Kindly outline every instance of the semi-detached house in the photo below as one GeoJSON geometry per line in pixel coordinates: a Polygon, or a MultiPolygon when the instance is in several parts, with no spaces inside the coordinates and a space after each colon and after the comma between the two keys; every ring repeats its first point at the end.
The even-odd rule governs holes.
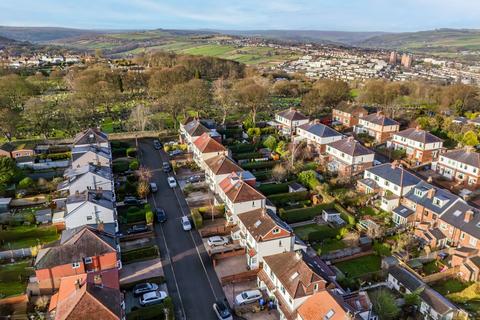
{"type": "Polygon", "coordinates": [[[319,120],[315,120],[314,122],[302,125],[297,128],[297,138],[296,136],[295,141],[306,140],[309,145],[313,147],[318,154],[324,153],[327,145],[331,143],[342,139],[343,135],[331,128],[325,125],[320,123],[319,120]]]}
{"type": "Polygon", "coordinates": [[[103,132],[96,128],[89,128],[79,133],[74,137],[73,146],[78,147],[95,146],[109,149],[110,145],[107,134],[103,132]]]}
{"type": "Polygon", "coordinates": [[[114,183],[112,173],[110,167],[104,167],[88,164],[81,167],[67,169],[63,176],[67,179],[56,188],[60,191],[65,190],[69,191],[69,194],[73,194],[82,192],[86,190],[99,190],[114,191],[114,183]]]}
{"type": "Polygon", "coordinates": [[[214,157],[221,155],[229,156],[230,154],[229,150],[219,142],[210,136],[209,133],[204,133],[197,139],[195,141],[192,146],[193,155],[193,159],[202,170],[206,169],[205,161],[214,157]]]}
{"type": "Polygon", "coordinates": [[[244,171],[235,161],[231,159],[227,156],[222,154],[211,158],[205,161],[205,180],[212,191],[217,194],[219,193],[219,183],[229,175],[233,172],[239,173],[244,171]]]}
{"type": "Polygon", "coordinates": [[[385,142],[393,136],[393,134],[399,131],[399,123],[396,121],[387,117],[380,112],[378,112],[366,116],[360,119],[358,124],[354,128],[354,133],[359,134],[365,133],[374,138],[376,143],[380,144],[385,142]]]}
{"type": "Polygon", "coordinates": [[[199,137],[205,133],[209,133],[211,131],[201,123],[199,119],[193,118],[187,118],[187,120],[180,124],[180,142],[187,144],[189,150],[191,151],[194,143],[199,137]]]}
{"type": "Polygon", "coordinates": [[[357,105],[344,103],[332,109],[332,120],[341,124],[346,127],[352,127],[358,124],[360,118],[362,118],[368,115],[367,109],[357,105]]]}
{"type": "Polygon", "coordinates": [[[326,146],[326,152],[328,156],[325,160],[327,165],[327,169],[331,172],[334,172],[343,177],[351,177],[362,172],[373,165],[374,156],[374,152],[364,146],[359,142],[350,137],[349,138],[336,141],[326,146]]]}
{"type": "Polygon", "coordinates": [[[454,150],[445,153],[440,156],[437,162],[432,163],[432,169],[444,177],[461,184],[475,188],[480,186],[480,154],[476,152],[471,148],[454,150]]]}
{"type": "Polygon", "coordinates": [[[72,162],[71,167],[76,168],[84,166],[90,164],[101,166],[111,167],[112,157],[110,149],[93,145],[91,146],[74,146],[71,152],[72,158],[72,162]]]}
{"type": "Polygon", "coordinates": [[[296,133],[296,129],[300,126],[309,122],[309,118],[295,108],[291,108],[280,112],[275,115],[275,120],[284,135],[293,135],[296,133]]]}

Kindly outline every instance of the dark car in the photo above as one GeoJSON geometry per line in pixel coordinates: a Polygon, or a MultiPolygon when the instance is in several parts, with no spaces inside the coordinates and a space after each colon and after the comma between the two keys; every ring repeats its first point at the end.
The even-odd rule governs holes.
{"type": "Polygon", "coordinates": [[[156,208],[156,213],[157,221],[161,223],[166,222],[167,218],[165,211],[161,208],[156,208]]]}
{"type": "Polygon", "coordinates": [[[219,320],[232,320],[233,318],[230,309],[225,301],[219,300],[213,304],[213,308],[216,315],[219,320]]]}
{"type": "Polygon", "coordinates": [[[167,173],[171,171],[171,166],[169,162],[164,162],[162,164],[163,170],[166,174],[167,173]]]}
{"type": "Polygon", "coordinates": [[[192,183],[200,182],[202,179],[203,178],[199,175],[194,175],[192,176],[191,176],[187,178],[187,182],[192,183]]]}
{"type": "Polygon", "coordinates": [[[134,296],[139,296],[149,292],[155,291],[158,289],[158,285],[154,283],[150,283],[146,282],[147,283],[141,283],[134,286],[133,290],[134,296]]]}
{"type": "Polygon", "coordinates": [[[134,225],[127,230],[127,234],[134,234],[146,232],[149,230],[147,226],[145,225],[134,225]]]}
{"type": "Polygon", "coordinates": [[[126,205],[132,205],[139,206],[141,204],[140,200],[134,197],[128,196],[126,198],[125,196],[123,203],[126,205]]]}
{"type": "Polygon", "coordinates": [[[153,141],[154,147],[156,150],[160,150],[163,146],[161,142],[159,140],[155,140],[153,141]]]}

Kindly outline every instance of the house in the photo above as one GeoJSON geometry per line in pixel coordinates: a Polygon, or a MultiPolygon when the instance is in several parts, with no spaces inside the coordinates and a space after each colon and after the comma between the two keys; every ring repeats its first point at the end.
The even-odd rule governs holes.
{"type": "Polygon", "coordinates": [[[93,146],[106,148],[110,148],[109,140],[108,139],[108,135],[97,128],[89,128],[79,133],[74,137],[73,144],[74,147],[84,147],[93,146]]]}
{"type": "Polygon", "coordinates": [[[405,130],[394,133],[392,139],[386,142],[388,147],[394,150],[404,150],[406,154],[407,159],[414,161],[416,165],[426,164],[436,160],[440,154],[444,151],[443,144],[443,140],[428,132],[417,127],[418,128],[409,128],[405,130]]]}
{"type": "Polygon", "coordinates": [[[22,143],[23,144],[18,144],[14,146],[14,148],[11,152],[11,157],[15,159],[28,158],[34,157],[35,153],[34,148],[36,146],[22,143]]]}
{"type": "Polygon", "coordinates": [[[89,190],[99,190],[114,191],[114,183],[112,173],[110,167],[104,167],[88,164],[81,167],[67,169],[64,174],[66,180],[58,186],[57,190],[68,190],[70,194],[80,193],[89,190]]]}
{"type": "Polygon", "coordinates": [[[83,273],[62,278],[60,284],[58,292],[52,296],[49,307],[50,318],[57,320],[78,319],[92,319],[121,320],[125,320],[125,306],[124,297],[119,288],[118,275],[118,270],[109,270],[97,274],[83,273]]]}
{"type": "Polygon", "coordinates": [[[210,189],[215,193],[219,192],[218,188],[219,188],[218,184],[230,174],[233,172],[239,173],[244,170],[234,161],[227,156],[222,154],[208,159],[205,162],[205,173],[206,181],[210,189]]]}
{"type": "Polygon", "coordinates": [[[193,158],[197,165],[204,170],[206,169],[205,161],[211,158],[221,155],[230,156],[228,149],[216,140],[211,137],[208,133],[204,133],[196,139],[192,146],[193,154],[193,158]]]}
{"type": "Polygon", "coordinates": [[[187,118],[186,121],[180,124],[180,141],[187,144],[189,150],[192,150],[193,143],[204,133],[210,133],[210,129],[209,129],[202,124],[199,119],[195,118],[187,118]]]}
{"type": "Polygon", "coordinates": [[[11,143],[7,142],[9,143],[3,143],[0,147],[0,157],[6,157],[13,158],[12,152],[15,150],[15,146],[11,143]]]}
{"type": "Polygon", "coordinates": [[[72,168],[81,167],[90,164],[109,167],[111,166],[112,157],[110,149],[103,147],[93,146],[78,146],[73,147],[71,152],[72,158],[72,168]]]}
{"type": "Polygon", "coordinates": [[[252,186],[256,181],[249,181],[243,179],[242,173],[238,174],[233,172],[219,183],[219,196],[225,204],[226,214],[230,223],[236,223],[237,221],[236,217],[240,214],[257,209],[261,209],[265,208],[266,197],[252,186]]]}
{"type": "Polygon", "coordinates": [[[73,229],[64,231],[57,245],[40,249],[35,259],[34,266],[36,276],[41,294],[50,293],[59,288],[61,278],[87,272],[91,272],[95,273],[104,270],[121,268],[121,263],[119,253],[119,247],[113,235],[89,226],[84,226],[73,229]]]}
{"type": "Polygon", "coordinates": [[[237,230],[238,236],[232,234],[232,239],[240,238],[240,242],[246,249],[247,263],[250,269],[255,269],[259,267],[259,264],[263,262],[263,257],[289,251],[294,251],[295,236],[292,230],[289,226],[279,219],[269,210],[262,208],[243,213],[238,216],[238,226],[237,230]]]}
{"type": "Polygon", "coordinates": [[[302,252],[285,252],[264,257],[263,267],[257,275],[257,279],[258,287],[266,290],[269,296],[274,298],[278,306],[278,310],[280,314],[280,319],[297,319],[297,309],[312,296],[317,292],[327,289],[327,281],[315,270],[315,266],[307,264],[304,260],[302,252]]]}
{"type": "Polygon", "coordinates": [[[315,120],[314,122],[301,125],[297,127],[297,137],[294,139],[297,141],[302,140],[306,140],[310,146],[314,148],[319,155],[325,152],[326,146],[328,144],[342,139],[343,135],[331,128],[323,124],[318,120],[315,120]]]}
{"type": "Polygon", "coordinates": [[[360,106],[354,104],[344,103],[345,104],[340,104],[332,110],[332,120],[341,124],[346,127],[353,127],[359,123],[359,119],[367,116],[368,114],[367,110],[360,106]]]}
{"type": "Polygon", "coordinates": [[[328,156],[326,160],[327,164],[327,169],[331,172],[336,172],[338,175],[346,177],[351,177],[360,173],[373,165],[374,156],[374,152],[364,146],[359,142],[350,137],[349,138],[340,140],[327,145],[326,152],[328,156]]]}
{"type": "Polygon", "coordinates": [[[440,156],[437,162],[432,163],[432,168],[438,173],[445,178],[456,182],[459,184],[467,185],[473,188],[480,187],[480,153],[475,152],[473,148],[467,148],[465,149],[459,149],[446,152],[440,156]]]}
{"type": "Polygon", "coordinates": [[[100,190],[89,190],[73,194],[67,197],[66,204],[66,211],[64,217],[64,221],[66,229],[70,229],[85,225],[102,224],[112,224],[116,226],[116,230],[118,233],[117,211],[116,211],[114,194],[110,191],[100,190]]]}
{"type": "Polygon", "coordinates": [[[297,127],[309,123],[309,118],[302,113],[298,111],[294,107],[280,112],[275,115],[275,120],[284,135],[295,135],[297,127]]]}
{"type": "Polygon", "coordinates": [[[359,124],[354,126],[354,132],[357,134],[366,134],[372,137],[376,143],[381,144],[385,142],[393,136],[393,134],[399,131],[399,123],[396,121],[387,117],[380,112],[376,112],[359,119],[359,124]]]}
{"type": "Polygon", "coordinates": [[[480,259],[479,250],[477,249],[466,247],[457,247],[453,252],[451,256],[450,262],[450,266],[459,268],[459,275],[464,281],[469,282],[475,282],[480,280],[480,259]]]}

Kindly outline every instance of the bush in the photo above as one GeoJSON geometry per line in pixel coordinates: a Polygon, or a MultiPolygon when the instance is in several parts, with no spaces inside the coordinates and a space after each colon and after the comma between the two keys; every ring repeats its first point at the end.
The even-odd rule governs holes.
{"type": "Polygon", "coordinates": [[[257,189],[261,192],[266,196],[267,196],[280,193],[288,193],[289,187],[288,188],[289,183],[282,183],[278,184],[266,184],[260,185],[257,189]]]}
{"type": "Polygon", "coordinates": [[[267,198],[271,201],[275,204],[275,205],[279,207],[283,206],[289,202],[301,201],[306,200],[309,198],[309,192],[307,191],[301,191],[303,192],[284,193],[272,195],[267,198]]]}
{"type": "Polygon", "coordinates": [[[168,320],[174,320],[174,312],[173,303],[170,297],[167,297],[162,303],[149,306],[134,310],[127,314],[127,319],[132,320],[148,320],[165,319],[165,309],[169,310],[168,313],[168,320]]]}
{"type": "Polygon", "coordinates": [[[42,160],[49,159],[53,161],[60,160],[66,160],[71,158],[71,152],[59,152],[61,153],[57,153],[41,154],[37,155],[37,158],[42,160]]]}
{"type": "Polygon", "coordinates": [[[233,145],[229,145],[228,147],[231,151],[233,153],[240,153],[253,152],[257,150],[259,146],[259,144],[238,143],[238,144],[233,145]]]}
{"type": "Polygon", "coordinates": [[[145,221],[146,215],[146,213],[144,209],[136,207],[131,207],[126,210],[120,214],[120,219],[122,223],[134,223],[141,222],[145,221]]]}
{"type": "Polygon", "coordinates": [[[145,206],[145,219],[147,224],[152,224],[154,219],[154,215],[150,205],[148,204],[146,205],[145,206]]]}
{"type": "Polygon", "coordinates": [[[111,150],[113,158],[114,157],[121,157],[125,156],[127,148],[112,147],[111,150]]]}
{"type": "Polygon", "coordinates": [[[18,188],[22,189],[26,189],[32,186],[34,182],[32,178],[28,177],[24,177],[18,184],[18,188]]]}
{"type": "Polygon", "coordinates": [[[129,168],[129,163],[131,163],[127,160],[115,160],[112,165],[112,169],[113,173],[122,173],[128,170],[129,168]]]}
{"type": "Polygon", "coordinates": [[[260,158],[264,158],[265,157],[262,153],[256,152],[249,152],[247,153],[242,153],[234,154],[233,157],[236,160],[243,160],[248,159],[248,160],[260,158]]]}
{"type": "Polygon", "coordinates": [[[293,223],[310,220],[319,215],[321,215],[324,209],[330,209],[332,206],[332,204],[322,204],[313,207],[297,209],[294,209],[286,211],[279,210],[280,217],[287,223],[293,223]]]}
{"type": "Polygon", "coordinates": [[[316,172],[313,170],[305,170],[307,171],[303,171],[298,174],[298,179],[300,183],[306,186],[311,190],[315,190],[320,184],[320,183],[316,177],[316,172]]]}
{"type": "Polygon", "coordinates": [[[138,160],[136,159],[132,161],[131,161],[129,165],[129,169],[135,171],[133,170],[138,170],[138,169],[140,165],[138,160]]]}
{"type": "Polygon", "coordinates": [[[254,173],[254,177],[255,175],[257,181],[263,181],[268,180],[270,179],[272,175],[272,171],[270,170],[267,170],[263,171],[257,171],[254,173]]]}
{"type": "Polygon", "coordinates": [[[247,135],[251,138],[255,136],[259,136],[261,135],[261,131],[260,128],[254,127],[256,128],[249,128],[247,131],[247,135]]]}
{"type": "Polygon", "coordinates": [[[342,219],[349,225],[355,225],[356,221],[355,217],[352,215],[344,208],[339,204],[335,202],[334,207],[338,212],[339,212],[342,219]]]}
{"type": "Polygon", "coordinates": [[[122,260],[122,262],[126,264],[138,261],[147,260],[158,257],[158,247],[155,245],[151,246],[150,246],[132,250],[122,252],[121,256],[122,260]]]}
{"type": "Polygon", "coordinates": [[[134,147],[130,147],[126,149],[126,156],[129,157],[136,157],[137,153],[137,149],[134,147]]]}
{"type": "Polygon", "coordinates": [[[250,162],[242,164],[242,168],[246,170],[259,169],[270,169],[274,167],[277,163],[280,163],[280,161],[258,161],[256,162],[250,162]]]}
{"type": "Polygon", "coordinates": [[[277,129],[274,127],[263,127],[265,128],[261,128],[261,134],[264,135],[268,134],[272,135],[277,133],[277,129]]]}
{"type": "Polygon", "coordinates": [[[203,225],[203,218],[201,214],[198,209],[196,210],[192,210],[191,214],[194,225],[197,230],[201,228],[203,225]]]}

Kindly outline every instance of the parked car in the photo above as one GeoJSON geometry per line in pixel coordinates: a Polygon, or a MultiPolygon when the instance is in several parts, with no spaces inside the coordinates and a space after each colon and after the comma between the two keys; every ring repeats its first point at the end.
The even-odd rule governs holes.
{"type": "Polygon", "coordinates": [[[158,190],[157,184],[153,182],[152,181],[149,185],[150,187],[150,191],[153,193],[157,192],[158,190]]]}
{"type": "Polygon", "coordinates": [[[213,308],[216,315],[219,320],[233,320],[232,314],[230,309],[226,301],[218,300],[213,304],[213,308]]]}
{"type": "Polygon", "coordinates": [[[208,239],[207,244],[212,247],[216,246],[220,246],[228,244],[229,241],[228,238],[219,236],[213,236],[208,239]]]}
{"type": "Polygon", "coordinates": [[[187,182],[192,183],[200,182],[202,179],[203,178],[199,175],[194,175],[192,176],[191,176],[187,178],[187,182]]]}
{"type": "Polygon", "coordinates": [[[192,228],[190,221],[187,216],[183,216],[181,219],[181,221],[182,227],[184,231],[190,231],[192,228]]]}
{"type": "Polygon", "coordinates": [[[156,213],[157,221],[161,223],[166,222],[167,218],[165,211],[161,208],[156,208],[156,213]]]}
{"type": "Polygon", "coordinates": [[[173,157],[183,154],[183,151],[181,150],[172,150],[174,151],[170,151],[169,154],[172,158],[173,157]]]}
{"type": "Polygon", "coordinates": [[[244,291],[235,297],[235,304],[238,305],[242,305],[254,302],[262,298],[262,293],[258,290],[247,290],[249,291],[244,291]]]}
{"type": "Polygon", "coordinates": [[[153,142],[154,146],[154,147],[156,150],[160,150],[163,146],[161,142],[160,141],[155,139],[153,142]]]}
{"type": "Polygon", "coordinates": [[[127,230],[127,234],[136,234],[146,232],[149,230],[147,225],[142,224],[140,225],[134,225],[127,230]]]}
{"type": "Polygon", "coordinates": [[[155,291],[158,289],[158,285],[154,283],[150,283],[146,282],[147,283],[141,283],[134,286],[133,291],[134,296],[139,296],[149,292],[155,291]]]}
{"type": "Polygon", "coordinates": [[[167,297],[167,294],[163,291],[153,291],[143,294],[139,299],[139,301],[140,305],[145,306],[160,303],[167,297]]]}
{"type": "Polygon", "coordinates": [[[168,179],[167,180],[170,187],[173,188],[177,187],[177,183],[174,177],[168,177],[168,179]]]}
{"type": "Polygon", "coordinates": [[[167,173],[171,171],[171,166],[169,162],[164,162],[162,164],[163,170],[166,174],[167,173]]]}
{"type": "Polygon", "coordinates": [[[130,196],[126,196],[128,197],[125,197],[123,202],[124,202],[125,205],[135,205],[137,206],[141,204],[140,200],[135,197],[130,196]]]}

